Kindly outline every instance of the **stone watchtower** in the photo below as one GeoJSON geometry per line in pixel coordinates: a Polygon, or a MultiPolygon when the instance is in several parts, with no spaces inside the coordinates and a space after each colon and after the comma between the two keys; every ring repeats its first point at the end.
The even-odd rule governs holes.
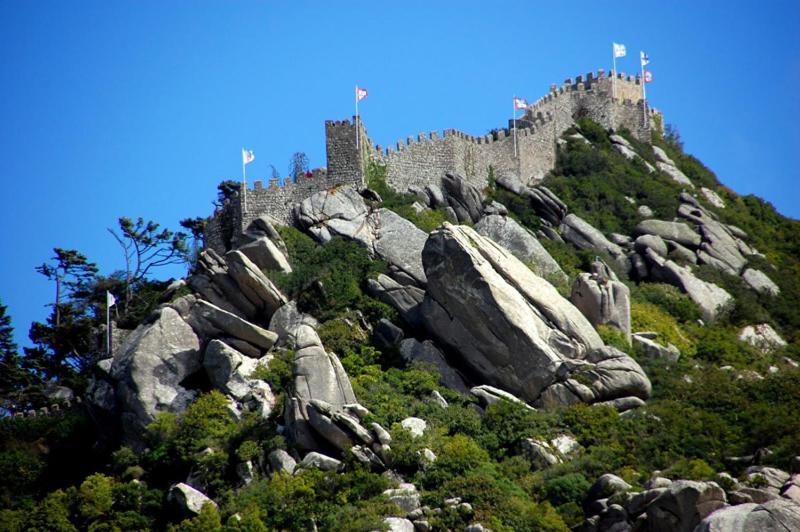
{"type": "Polygon", "coordinates": [[[362,187],[365,183],[365,155],[371,148],[371,141],[367,135],[360,117],[353,117],[353,121],[349,120],[335,121],[331,120],[325,121],[326,154],[327,160],[327,171],[331,185],[352,184],[362,187]]]}

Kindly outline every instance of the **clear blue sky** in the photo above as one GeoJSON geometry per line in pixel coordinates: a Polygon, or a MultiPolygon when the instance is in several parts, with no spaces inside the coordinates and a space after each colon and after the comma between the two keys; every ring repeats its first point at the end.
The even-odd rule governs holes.
{"type": "Polygon", "coordinates": [[[0,214],[0,299],[9,306],[20,343],[25,343],[31,320],[44,320],[53,289],[34,269],[56,246],[81,250],[107,274],[123,267],[121,252],[106,230],[121,216],[142,216],[176,229],[181,218],[210,215],[217,182],[240,176],[240,147],[253,148],[257,159],[249,168],[250,179],[267,176],[270,162],[285,175],[291,153],[305,150],[313,166],[324,166],[324,120],[352,116],[354,84],[361,83],[371,93],[360,109],[372,139],[384,145],[418,132],[454,127],[477,135],[507,123],[513,93],[534,100],[546,93],[550,84],[611,64],[611,41],[626,43],[630,54],[617,67],[635,73],[639,49],[648,51],[655,80],[647,89],[651,101],[680,131],[688,150],[714,169],[722,182],[740,193],[754,193],[769,200],[784,214],[799,218],[800,86],[800,3],[796,1],[742,2],[578,2],[419,2],[120,1],[5,0],[0,3],[0,171],[3,203],[0,214]]]}

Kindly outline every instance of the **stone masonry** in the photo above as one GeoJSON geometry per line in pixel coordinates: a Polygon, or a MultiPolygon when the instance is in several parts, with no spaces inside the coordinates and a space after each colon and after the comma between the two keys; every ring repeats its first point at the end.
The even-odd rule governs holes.
{"type": "Polygon", "coordinates": [[[556,159],[557,139],[580,117],[587,116],[605,128],[615,130],[626,128],[638,139],[648,142],[652,128],[660,123],[660,113],[646,106],[641,97],[641,79],[619,73],[614,79],[601,70],[568,80],[561,86],[552,85],[548,94],[530,105],[523,116],[516,121],[516,155],[513,123],[509,120],[509,127],[481,136],[474,136],[453,129],[410,136],[385,149],[373,144],[360,120],[325,121],[327,167],[314,170],[311,175],[283,185],[272,179],[266,188],[259,180],[242,196],[233,197],[207,221],[206,245],[218,251],[229,250],[233,239],[256,217],[266,213],[284,224],[292,224],[292,206],[316,192],[347,184],[365,186],[365,166],[368,161],[386,166],[386,181],[393,189],[403,192],[413,185],[439,184],[445,172],[460,173],[481,190],[487,186],[490,166],[497,177],[510,171],[529,183],[539,181],[553,168],[556,159]]]}

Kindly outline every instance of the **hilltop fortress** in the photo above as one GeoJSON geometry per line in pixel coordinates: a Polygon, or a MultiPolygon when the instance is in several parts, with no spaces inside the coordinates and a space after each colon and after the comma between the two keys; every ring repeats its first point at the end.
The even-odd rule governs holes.
{"type": "Polygon", "coordinates": [[[387,185],[403,193],[411,186],[439,185],[445,172],[459,173],[481,189],[487,186],[490,166],[497,176],[510,171],[529,183],[539,181],[554,167],[559,137],[581,117],[588,117],[608,129],[617,130],[625,128],[641,141],[649,141],[651,129],[661,123],[660,114],[642,101],[641,79],[619,73],[614,80],[602,70],[567,79],[563,85],[552,85],[548,94],[530,105],[516,123],[516,157],[514,148],[513,121],[507,127],[482,136],[474,136],[454,129],[417,134],[388,147],[373,144],[361,119],[325,122],[327,167],[312,170],[310,176],[280,185],[277,179],[270,180],[267,186],[256,180],[252,187],[230,199],[209,218],[206,228],[206,246],[222,252],[230,248],[231,240],[257,217],[266,213],[285,225],[292,223],[292,206],[317,192],[348,184],[365,187],[367,164],[385,165],[387,185]]]}

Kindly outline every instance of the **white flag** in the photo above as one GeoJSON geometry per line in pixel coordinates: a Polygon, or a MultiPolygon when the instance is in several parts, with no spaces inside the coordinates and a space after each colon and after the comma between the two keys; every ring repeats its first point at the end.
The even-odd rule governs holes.
{"type": "Polygon", "coordinates": [[[528,106],[528,102],[523,98],[518,98],[514,97],[514,105],[515,109],[526,109],[528,106]]]}
{"type": "Polygon", "coordinates": [[[650,61],[648,56],[645,52],[641,51],[640,54],[641,65],[644,66],[648,65],[650,61]]]}
{"type": "Polygon", "coordinates": [[[356,89],[356,95],[357,101],[360,101],[364,99],[368,96],[368,91],[365,89],[357,86],[356,89]]]}
{"type": "Polygon", "coordinates": [[[248,164],[254,160],[255,159],[254,154],[252,150],[247,150],[243,148],[242,151],[242,156],[243,164],[248,164]]]}
{"type": "Polygon", "coordinates": [[[107,307],[109,308],[115,305],[116,304],[116,300],[113,294],[111,294],[108,290],[107,293],[107,307]]]}
{"type": "Polygon", "coordinates": [[[626,56],[626,48],[624,44],[613,43],[613,53],[615,58],[623,57],[626,56]]]}

